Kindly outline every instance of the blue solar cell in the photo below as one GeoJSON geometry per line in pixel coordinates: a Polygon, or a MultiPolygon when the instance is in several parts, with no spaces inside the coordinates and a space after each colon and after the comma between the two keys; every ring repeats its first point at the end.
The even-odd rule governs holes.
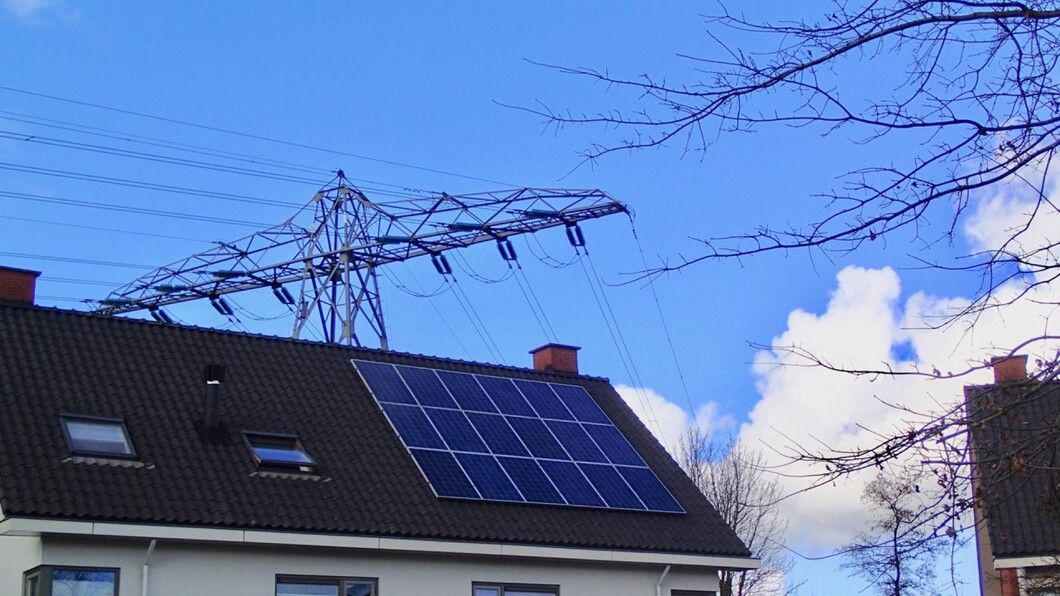
{"type": "Polygon", "coordinates": [[[649,468],[636,468],[617,466],[618,471],[637,494],[648,509],[654,511],[683,512],[684,510],[668,490],[649,468]]]}
{"type": "Polygon", "coordinates": [[[611,462],[617,464],[640,466],[646,465],[640,457],[617,428],[610,426],[591,424],[583,424],[584,428],[611,462]]]}
{"type": "Polygon", "coordinates": [[[382,403],[387,402],[393,403],[416,404],[415,400],[393,366],[389,364],[356,360],[355,365],[378,402],[382,403]]]}
{"type": "Polygon", "coordinates": [[[530,502],[543,503],[564,504],[563,498],[551,483],[548,478],[534,460],[508,457],[497,457],[500,463],[508,473],[526,500],[530,502]]]}
{"type": "Polygon", "coordinates": [[[608,465],[586,464],[577,464],[597,491],[610,507],[628,509],[646,509],[634,492],[629,488],[614,467],[608,465]]]}
{"type": "Polygon", "coordinates": [[[473,425],[482,437],[492,452],[496,454],[529,456],[530,455],[517,436],[502,416],[470,412],[466,414],[473,425]]]}
{"type": "Polygon", "coordinates": [[[448,371],[437,371],[439,377],[463,410],[496,413],[498,410],[475,379],[473,375],[448,371]]]}
{"type": "Polygon", "coordinates": [[[407,447],[419,447],[445,449],[445,444],[430,423],[421,408],[414,406],[407,406],[387,403],[381,405],[407,447]]]}
{"type": "Polygon", "coordinates": [[[396,367],[408,385],[416,399],[422,405],[457,409],[457,405],[437,376],[434,370],[413,367],[400,366],[396,367]]]}
{"type": "Polygon", "coordinates": [[[493,456],[476,454],[458,453],[455,455],[479,492],[483,499],[510,501],[525,501],[522,497],[503,469],[493,456]]]}
{"type": "Polygon", "coordinates": [[[605,503],[596,492],[588,481],[574,463],[546,460],[538,462],[569,504],[576,505],[604,507],[605,503]]]}
{"type": "Polygon", "coordinates": [[[569,410],[573,413],[577,420],[584,422],[592,422],[606,424],[612,424],[612,422],[600,408],[592,397],[580,386],[557,384],[551,384],[552,388],[569,410]]]}
{"type": "Polygon", "coordinates": [[[509,423],[523,441],[534,457],[569,460],[570,458],[542,421],[537,419],[514,417],[506,417],[509,423]]]}
{"type": "Polygon", "coordinates": [[[572,458],[576,461],[605,463],[609,461],[581,426],[576,423],[549,420],[545,423],[572,458]]]}
{"type": "Polygon", "coordinates": [[[476,375],[477,379],[495,404],[502,413],[533,417],[537,415],[520,393],[510,379],[480,375],[476,375]]]}
{"type": "Polygon", "coordinates": [[[575,420],[573,416],[552,390],[548,384],[522,380],[513,381],[527,400],[541,418],[568,420],[575,420]]]}
{"type": "Polygon", "coordinates": [[[438,496],[478,499],[479,495],[476,490],[451,453],[416,449],[410,449],[411,453],[438,496]]]}
{"type": "Polygon", "coordinates": [[[489,453],[489,451],[463,413],[457,410],[449,410],[433,408],[423,408],[426,413],[446,442],[450,450],[457,451],[466,451],[478,453],[489,453]]]}

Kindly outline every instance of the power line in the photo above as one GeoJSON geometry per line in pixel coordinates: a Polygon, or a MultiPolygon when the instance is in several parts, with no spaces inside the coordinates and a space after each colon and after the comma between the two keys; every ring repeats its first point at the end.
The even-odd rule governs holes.
{"type": "Polygon", "coordinates": [[[389,165],[493,184],[512,187],[522,187],[522,185],[476,177],[438,169],[419,166],[391,160],[380,159],[339,150],[317,147],[311,145],[243,132],[171,118],[71,99],[4,86],[0,86],[0,90],[92,108],[200,129],[293,147],[389,165]]]}
{"type": "Polygon", "coordinates": [[[64,170],[21,165],[8,162],[0,162],[0,169],[53,177],[86,181],[133,188],[209,198],[246,203],[280,207],[297,208],[303,206],[295,203],[235,194],[215,192],[198,189],[147,182],[64,170]]]}
{"type": "Polygon", "coordinates": [[[212,244],[213,241],[195,238],[152,233],[133,230],[128,230],[62,222],[40,219],[0,215],[0,219],[2,219],[32,223],[98,231],[135,235],[159,238],[212,244]]]}
{"type": "Polygon", "coordinates": [[[121,149],[107,146],[66,140],[5,130],[0,130],[0,138],[67,149],[82,151],[105,155],[128,158],[206,170],[302,184],[311,184],[318,187],[323,185],[327,180],[308,178],[274,173],[270,172],[195,160],[191,160],[158,154],[121,149]]]}
{"type": "Polygon", "coordinates": [[[202,216],[195,214],[165,211],[135,207],[131,207],[91,201],[87,201],[27,193],[22,193],[0,190],[0,196],[13,199],[37,202],[58,204],[88,208],[172,218],[183,219],[195,221],[252,227],[258,229],[270,227],[266,224],[255,222],[206,216],[202,216]]]}
{"type": "Polygon", "coordinates": [[[70,257],[64,257],[0,251],[0,256],[16,258],[61,262],[90,265],[151,270],[156,267],[146,265],[97,260],[82,259],[70,257]]]}
{"type": "MultiPolygon", "coordinates": [[[[649,277],[648,282],[667,342],[687,403],[695,425],[698,426],[698,413],[693,404],[683,371],[664,315],[663,309],[654,285],[655,277],[649,277]]],[[[632,233],[636,243],[644,271],[648,271],[648,266],[642,246],[631,216],[630,221],[632,233]]]]}
{"type": "MultiPolygon", "coordinates": [[[[315,175],[333,175],[332,170],[242,153],[224,150],[193,144],[179,142],[104,128],[91,126],[0,109],[0,119],[91,136],[95,136],[132,143],[140,144],[257,165],[263,165],[315,175]]],[[[361,190],[370,190],[377,194],[399,197],[412,197],[432,192],[426,190],[368,179],[348,176],[349,180],[365,184],[361,186],[361,190]],[[387,190],[378,187],[384,187],[401,191],[387,190]]]]}
{"type": "Polygon", "coordinates": [[[120,287],[121,283],[103,281],[72,278],[53,277],[47,276],[41,276],[38,280],[54,283],[103,286],[108,287],[120,287]]]}
{"type": "Polygon", "coordinates": [[[578,261],[588,281],[596,303],[617,351],[622,365],[634,386],[633,388],[643,408],[646,415],[650,416],[647,422],[654,425],[660,441],[669,449],[653,407],[650,401],[644,393],[643,383],[632,360],[632,356],[625,341],[605,293],[596,270],[586,252],[583,258],[578,261]],[[584,264],[588,260],[592,269],[592,275],[584,264]]]}
{"type": "Polygon", "coordinates": [[[181,151],[193,154],[203,155],[258,165],[265,165],[310,174],[326,175],[331,173],[326,169],[308,166],[291,162],[212,148],[199,145],[184,143],[105,128],[90,126],[67,121],[48,118],[6,110],[0,110],[0,119],[41,127],[139,144],[181,151]]]}

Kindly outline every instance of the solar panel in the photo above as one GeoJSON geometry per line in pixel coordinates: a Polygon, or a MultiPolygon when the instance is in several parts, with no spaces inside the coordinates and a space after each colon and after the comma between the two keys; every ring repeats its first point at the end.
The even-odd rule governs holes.
{"type": "Polygon", "coordinates": [[[535,460],[531,459],[508,457],[499,457],[498,460],[507,472],[528,502],[552,504],[565,504],[564,500],[535,460]]]}
{"type": "Polygon", "coordinates": [[[682,507],[589,394],[578,386],[356,360],[352,362],[437,496],[447,498],[682,513],[682,507]]]}
{"type": "Polygon", "coordinates": [[[526,399],[541,418],[568,420],[574,420],[573,416],[560,400],[549,384],[537,382],[519,380],[514,382],[526,399]]]}
{"type": "Polygon", "coordinates": [[[510,379],[477,375],[476,376],[480,384],[501,412],[507,414],[533,417],[537,415],[510,379]]]}
{"type": "Polygon", "coordinates": [[[410,449],[411,453],[437,495],[442,496],[477,499],[479,495],[462,469],[452,453],[441,451],[432,451],[420,449],[410,449]]]}

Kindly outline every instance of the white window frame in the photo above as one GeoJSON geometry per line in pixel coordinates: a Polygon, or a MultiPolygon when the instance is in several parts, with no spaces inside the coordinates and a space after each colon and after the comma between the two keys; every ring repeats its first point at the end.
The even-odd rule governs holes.
{"type": "Polygon", "coordinates": [[[53,592],[54,575],[56,571],[79,571],[112,573],[114,578],[112,595],[117,596],[120,592],[120,569],[109,567],[93,567],[62,565],[40,565],[23,573],[22,592],[23,596],[30,596],[29,585],[31,579],[37,579],[37,592],[32,596],[52,596],[53,592]]]}
{"type": "Polygon", "coordinates": [[[371,588],[370,596],[378,596],[378,578],[362,577],[328,576],[302,575],[278,574],[276,577],[274,593],[278,595],[278,591],[280,584],[298,584],[322,586],[336,586],[339,596],[345,596],[345,590],[349,584],[368,584],[371,588]]]}
{"type": "Polygon", "coordinates": [[[539,594],[542,596],[560,596],[560,585],[534,584],[507,583],[489,582],[473,582],[472,587],[472,596],[475,596],[478,590],[493,590],[496,592],[492,596],[504,596],[510,592],[517,592],[539,594]]]}

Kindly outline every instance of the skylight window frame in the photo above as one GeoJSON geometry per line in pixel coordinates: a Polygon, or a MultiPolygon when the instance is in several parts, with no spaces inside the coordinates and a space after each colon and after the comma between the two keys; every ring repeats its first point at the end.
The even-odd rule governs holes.
{"type": "Polygon", "coordinates": [[[316,473],[319,465],[315,458],[310,455],[297,434],[268,432],[264,431],[244,430],[242,433],[243,441],[252,458],[259,468],[267,470],[280,470],[290,472],[299,472],[312,474],[316,473]],[[293,447],[292,451],[299,451],[309,462],[294,462],[272,459],[265,459],[260,456],[252,441],[252,437],[274,442],[278,444],[286,443],[285,447],[289,446],[293,447]]]}
{"type": "Polygon", "coordinates": [[[59,415],[60,423],[69,453],[74,455],[110,459],[135,460],[139,459],[136,449],[129,432],[127,423],[124,418],[76,414],[63,412],[59,415]],[[129,453],[119,453],[86,449],[80,449],[76,447],[76,440],[71,433],[67,421],[81,421],[91,423],[117,425],[122,431],[129,453]]]}

